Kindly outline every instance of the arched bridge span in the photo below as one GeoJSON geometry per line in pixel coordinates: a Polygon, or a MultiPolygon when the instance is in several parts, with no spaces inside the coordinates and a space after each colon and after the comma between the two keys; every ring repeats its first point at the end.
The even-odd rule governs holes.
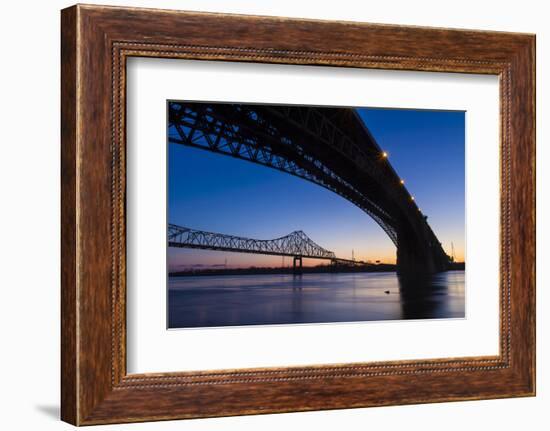
{"type": "Polygon", "coordinates": [[[410,194],[369,131],[354,109],[289,105],[264,105],[223,103],[169,102],[169,142],[199,148],[249,161],[283,171],[315,183],[336,193],[358,206],[378,223],[396,245],[398,272],[408,275],[419,275],[447,270],[451,261],[410,194]]]}

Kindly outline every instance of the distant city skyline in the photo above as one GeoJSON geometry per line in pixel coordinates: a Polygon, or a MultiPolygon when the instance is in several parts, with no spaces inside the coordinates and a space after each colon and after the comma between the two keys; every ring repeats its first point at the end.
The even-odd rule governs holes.
{"type": "MultiPolygon", "coordinates": [[[[395,263],[395,246],[380,227],[363,211],[340,196],[315,184],[280,171],[223,155],[176,144],[168,144],[169,173],[168,196],[168,221],[172,223],[196,229],[260,239],[271,239],[283,236],[295,230],[303,230],[313,241],[342,258],[351,258],[353,253],[356,260],[389,263],[395,263]]],[[[380,146],[388,154],[389,160],[422,211],[447,253],[451,255],[451,241],[454,245],[456,261],[464,261],[465,244],[465,112],[366,108],[359,108],[357,112],[380,146]]],[[[227,267],[282,266],[282,257],[190,249],[168,248],[168,266],[170,271],[192,268],[225,267],[227,258],[227,267]]],[[[325,264],[326,261],[304,259],[304,266],[325,264]]],[[[292,264],[291,258],[285,258],[286,266],[292,264]]]]}

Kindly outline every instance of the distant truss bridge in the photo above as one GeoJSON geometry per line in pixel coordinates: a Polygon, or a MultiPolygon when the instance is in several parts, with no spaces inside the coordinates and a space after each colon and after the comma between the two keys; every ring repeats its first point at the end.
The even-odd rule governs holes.
{"type": "Polygon", "coordinates": [[[302,258],[310,258],[330,260],[334,264],[346,264],[363,263],[336,257],[335,253],[320,246],[313,241],[302,231],[295,231],[283,237],[272,239],[257,239],[197,230],[169,223],[168,232],[168,243],[169,247],[189,248],[226,251],[231,252],[248,253],[269,255],[288,256],[294,257],[294,265],[302,266],[302,258]]]}

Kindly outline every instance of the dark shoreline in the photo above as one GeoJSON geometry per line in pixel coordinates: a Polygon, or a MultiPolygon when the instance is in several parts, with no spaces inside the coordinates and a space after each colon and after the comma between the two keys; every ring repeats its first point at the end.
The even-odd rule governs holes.
{"type": "MultiPolygon", "coordinates": [[[[249,275],[272,274],[294,274],[293,267],[280,268],[282,267],[268,267],[266,268],[252,267],[251,268],[211,269],[202,269],[171,272],[167,275],[171,277],[194,276],[209,276],[232,275],[249,275]]],[[[327,265],[311,267],[302,267],[301,273],[344,273],[385,272],[396,272],[396,264],[368,264],[366,265],[344,266],[333,267],[327,265]]],[[[465,263],[458,262],[452,264],[451,270],[465,270],[465,263]]]]}

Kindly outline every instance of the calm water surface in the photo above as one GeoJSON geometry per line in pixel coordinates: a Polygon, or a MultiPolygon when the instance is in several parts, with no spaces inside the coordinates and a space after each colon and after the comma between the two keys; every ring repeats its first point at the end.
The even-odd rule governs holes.
{"type": "Polygon", "coordinates": [[[465,316],[465,271],[450,271],[436,274],[428,281],[404,284],[395,273],[333,273],[293,275],[286,274],[238,275],[182,277],[169,277],[168,303],[170,328],[307,323],[443,318],[461,318],[465,316]]]}

